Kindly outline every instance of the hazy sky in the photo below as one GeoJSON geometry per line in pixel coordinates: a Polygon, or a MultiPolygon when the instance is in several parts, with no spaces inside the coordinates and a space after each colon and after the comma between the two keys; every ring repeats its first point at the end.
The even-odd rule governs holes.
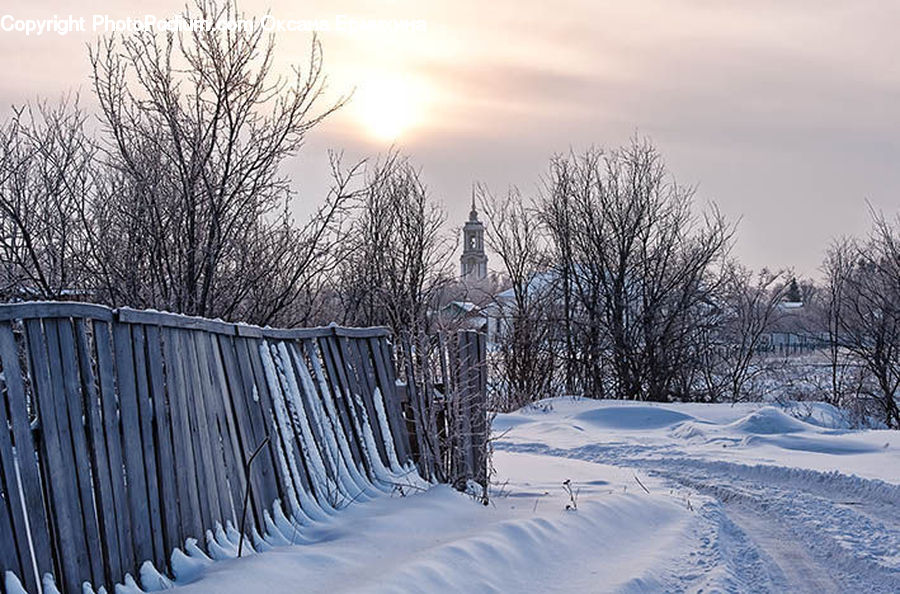
{"type": "MultiPolygon", "coordinates": [[[[426,21],[425,32],[357,34],[340,31],[322,32],[326,69],[334,95],[357,88],[354,102],[313,133],[303,153],[290,166],[299,194],[298,212],[307,212],[327,188],[326,149],[343,147],[352,158],[374,154],[395,143],[421,164],[427,184],[447,208],[453,226],[464,222],[473,181],[483,181],[498,192],[517,184],[526,195],[533,193],[551,155],[572,148],[619,145],[635,133],[650,136],[662,151],[678,182],[697,186],[698,202],[715,201],[731,219],[742,218],[736,252],[750,266],[793,266],[799,273],[815,275],[826,243],[835,235],[864,232],[869,222],[865,201],[895,214],[900,203],[900,2],[671,0],[663,1],[585,1],[457,0],[442,2],[387,0],[312,2],[277,0],[243,0],[243,10],[284,20],[324,19],[336,27],[338,20],[388,18],[426,21]]],[[[0,12],[19,19],[74,15],[86,17],[89,32],[25,37],[22,33],[0,32],[0,102],[3,108],[40,96],[54,98],[73,88],[89,96],[86,44],[93,39],[92,15],[168,17],[184,5],[176,0],[96,0],[89,3],[55,0],[2,0],[0,12]]],[[[308,33],[286,32],[278,35],[279,66],[306,61],[308,33]]]]}

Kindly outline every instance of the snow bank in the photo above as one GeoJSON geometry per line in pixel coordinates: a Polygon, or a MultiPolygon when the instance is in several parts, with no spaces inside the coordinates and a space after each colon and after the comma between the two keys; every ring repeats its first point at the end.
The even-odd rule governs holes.
{"type": "Polygon", "coordinates": [[[787,415],[782,411],[771,406],[767,406],[756,411],[731,424],[729,428],[737,432],[749,434],[782,434],[816,430],[817,428],[787,415]]]}
{"type": "Polygon", "coordinates": [[[349,508],[347,512],[317,525],[310,545],[287,547],[238,561],[225,561],[211,566],[202,580],[177,589],[186,593],[214,592],[225,594],[262,591],[359,592],[489,592],[612,591],[623,587],[636,576],[650,571],[669,549],[680,546],[692,531],[693,515],[681,502],[665,495],[665,490],[649,477],[642,478],[655,494],[649,496],[638,487],[630,473],[610,466],[524,454],[499,453],[496,459],[505,488],[496,491],[492,505],[485,507],[472,498],[441,485],[406,497],[383,496],[349,508]],[[577,512],[565,510],[569,499],[561,486],[567,478],[579,489],[577,512]]]}
{"type": "Polygon", "coordinates": [[[668,427],[677,423],[694,419],[691,416],[677,411],[661,408],[635,405],[630,407],[618,407],[600,408],[583,412],[574,417],[575,421],[587,423],[599,428],[618,430],[653,429],[668,427]]]}
{"type": "Polygon", "coordinates": [[[179,580],[178,591],[233,594],[251,591],[436,592],[505,592],[816,591],[817,578],[836,582],[838,591],[892,591],[890,584],[900,582],[900,434],[883,431],[844,431],[801,421],[774,407],[755,404],[728,405],[658,404],[557,399],[495,418],[495,482],[489,507],[444,486],[419,485],[404,491],[406,497],[384,491],[323,520],[300,527],[300,538],[264,553],[210,564],[192,557],[187,569],[198,566],[203,578],[189,584],[179,580]],[[778,565],[785,559],[794,559],[795,568],[778,565]],[[563,489],[564,482],[572,486],[572,496],[563,489]]]}

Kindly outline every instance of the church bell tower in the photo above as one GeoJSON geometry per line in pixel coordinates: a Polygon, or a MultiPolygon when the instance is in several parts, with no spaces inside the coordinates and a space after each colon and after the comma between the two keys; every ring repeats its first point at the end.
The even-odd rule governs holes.
{"type": "Polygon", "coordinates": [[[463,228],[463,251],[460,261],[461,265],[460,270],[461,279],[465,281],[473,281],[482,280],[487,277],[487,258],[484,247],[484,224],[479,221],[473,191],[472,203],[469,218],[463,228]]]}

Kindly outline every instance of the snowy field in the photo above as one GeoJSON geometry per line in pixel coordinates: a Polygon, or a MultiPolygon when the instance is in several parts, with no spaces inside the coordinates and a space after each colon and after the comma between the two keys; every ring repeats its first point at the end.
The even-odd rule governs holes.
{"type": "Polygon", "coordinates": [[[209,564],[193,558],[198,570],[178,591],[187,593],[304,592],[857,592],[900,592],[900,432],[844,430],[835,411],[824,406],[804,409],[806,422],[762,405],[655,405],[553,398],[515,414],[499,415],[494,424],[496,480],[492,504],[486,507],[442,485],[425,492],[407,488],[405,496],[386,493],[358,503],[315,525],[292,528],[284,539],[303,544],[276,547],[263,553],[209,564]],[[567,480],[574,490],[575,504],[562,486],[567,480]]]}

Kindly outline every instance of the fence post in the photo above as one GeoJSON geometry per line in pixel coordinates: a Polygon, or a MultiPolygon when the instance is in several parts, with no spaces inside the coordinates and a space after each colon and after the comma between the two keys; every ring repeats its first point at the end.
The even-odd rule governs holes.
{"type": "Polygon", "coordinates": [[[460,469],[464,469],[465,475],[457,478],[474,480],[486,488],[487,482],[487,451],[489,432],[487,425],[486,372],[485,363],[485,336],[474,330],[462,330],[457,333],[458,365],[455,397],[458,401],[457,409],[461,417],[456,421],[456,429],[459,433],[459,437],[456,441],[460,449],[454,456],[460,469]]]}

